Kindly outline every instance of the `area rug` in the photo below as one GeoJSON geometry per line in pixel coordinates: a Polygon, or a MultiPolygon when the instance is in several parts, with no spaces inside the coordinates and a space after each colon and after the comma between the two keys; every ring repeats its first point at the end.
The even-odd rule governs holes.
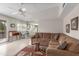
{"type": "Polygon", "coordinates": [[[24,48],[15,55],[16,56],[46,56],[46,53],[41,50],[39,51],[35,51],[34,46],[28,46],[24,48]]]}

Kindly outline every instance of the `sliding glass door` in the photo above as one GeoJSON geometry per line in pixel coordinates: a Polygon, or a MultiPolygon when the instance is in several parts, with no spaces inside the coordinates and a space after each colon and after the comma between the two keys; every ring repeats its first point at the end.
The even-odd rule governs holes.
{"type": "Polygon", "coordinates": [[[0,40],[3,40],[1,39],[6,38],[6,22],[2,20],[0,20],[0,40]]]}

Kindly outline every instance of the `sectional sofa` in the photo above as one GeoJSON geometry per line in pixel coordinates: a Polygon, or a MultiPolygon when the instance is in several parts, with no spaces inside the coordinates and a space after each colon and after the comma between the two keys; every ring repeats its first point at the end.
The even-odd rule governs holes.
{"type": "Polygon", "coordinates": [[[35,35],[31,38],[31,42],[33,46],[35,44],[33,43],[39,42],[40,44],[40,46],[45,47],[46,47],[46,55],[49,56],[79,56],[79,40],[71,37],[62,33],[36,33],[36,35],[35,35]],[[65,42],[66,42],[66,44],[62,44],[65,42]]]}

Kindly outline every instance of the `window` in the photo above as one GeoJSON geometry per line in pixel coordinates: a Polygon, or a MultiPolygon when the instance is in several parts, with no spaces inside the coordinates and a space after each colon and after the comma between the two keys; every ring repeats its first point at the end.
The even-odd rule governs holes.
{"type": "Polygon", "coordinates": [[[0,20],[0,39],[6,38],[6,22],[2,20],[0,20]]]}
{"type": "Polygon", "coordinates": [[[26,24],[17,24],[17,31],[23,32],[21,31],[26,31],[26,24]]]}

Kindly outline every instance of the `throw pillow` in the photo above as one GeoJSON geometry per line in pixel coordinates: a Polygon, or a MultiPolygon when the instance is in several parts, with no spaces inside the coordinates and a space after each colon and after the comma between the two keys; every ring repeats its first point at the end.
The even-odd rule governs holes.
{"type": "Polygon", "coordinates": [[[59,49],[63,50],[66,49],[67,45],[68,45],[66,41],[63,42],[63,43],[58,46],[58,50],[59,49]]]}

